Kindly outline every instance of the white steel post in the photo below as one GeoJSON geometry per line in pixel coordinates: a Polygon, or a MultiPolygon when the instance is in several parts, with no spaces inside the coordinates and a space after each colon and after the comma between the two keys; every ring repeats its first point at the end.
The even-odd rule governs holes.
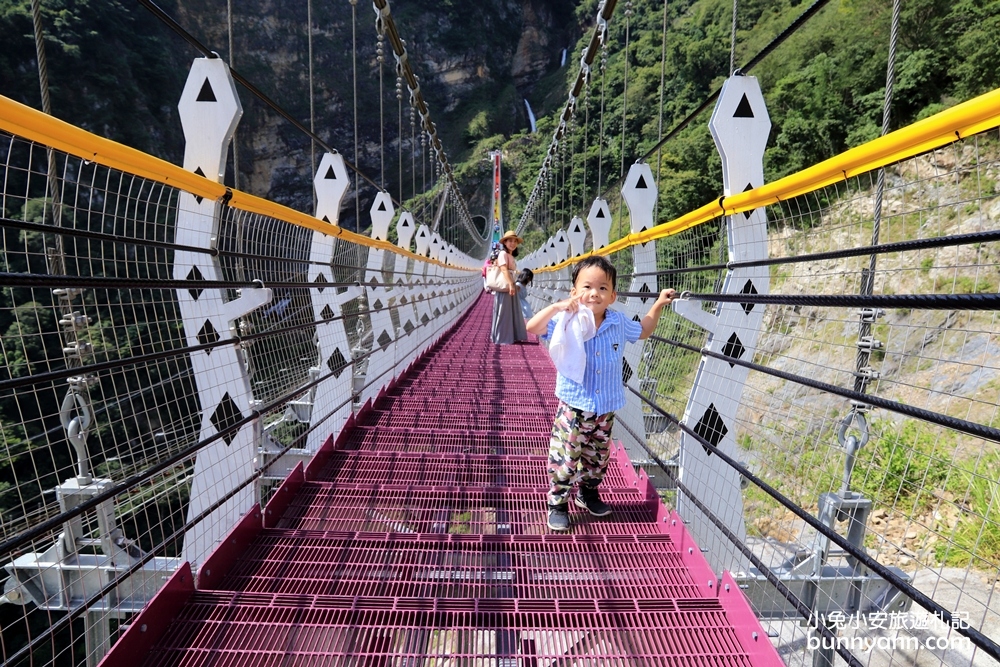
{"type": "MultiPolygon", "coordinates": [[[[630,232],[635,233],[644,231],[654,225],[653,218],[658,192],[650,165],[643,163],[636,163],[631,166],[621,189],[622,196],[628,206],[630,214],[630,232]]],[[[658,293],[656,275],[645,276],[633,276],[629,288],[631,292],[650,293],[648,297],[627,297],[625,311],[630,319],[640,321],[657,297],[658,293]]],[[[623,361],[623,380],[645,394],[645,388],[639,378],[640,366],[645,342],[626,346],[623,361]]],[[[630,391],[625,390],[626,405],[621,411],[620,416],[624,423],[631,424],[635,435],[645,438],[645,427],[641,399],[630,391]]],[[[631,247],[633,258],[633,273],[652,273],[656,271],[655,242],[649,242],[631,247]]],[[[647,455],[642,445],[628,430],[623,429],[616,434],[625,446],[632,461],[648,460],[647,455]]]]}
{"type": "MultiPolygon", "coordinates": [[[[342,315],[343,304],[361,295],[360,287],[351,287],[342,292],[334,287],[322,287],[326,283],[336,283],[332,265],[334,257],[334,237],[315,230],[310,251],[309,280],[315,287],[310,292],[316,324],[316,337],[318,352],[318,366],[313,370],[316,378],[333,372],[333,376],[314,387],[310,423],[315,426],[321,419],[323,425],[310,431],[307,437],[306,448],[310,454],[314,454],[331,433],[337,433],[352,412],[351,399],[353,388],[352,353],[344,319],[329,320],[342,315]]],[[[339,226],[339,214],[343,198],[350,184],[344,160],[340,154],[327,153],[322,156],[314,178],[314,188],[317,200],[315,218],[339,226]]]]}
{"type": "MultiPolygon", "coordinates": [[[[245,424],[236,431],[227,430],[251,415],[253,397],[242,351],[233,344],[192,352],[190,356],[202,412],[199,440],[226,433],[197,453],[188,511],[189,522],[251,477],[254,471],[260,438],[258,421],[245,424]]],[[[218,183],[223,180],[228,146],[243,111],[226,63],[219,58],[195,59],[178,105],[186,142],[183,167],[218,183]]],[[[232,339],[232,322],[271,300],[269,288],[243,289],[238,299],[226,302],[224,289],[198,287],[200,281],[225,279],[218,259],[209,254],[178,249],[174,256],[173,279],[187,280],[191,287],[176,290],[188,344],[194,346],[232,339]]],[[[247,485],[186,533],[182,557],[194,565],[203,560],[237,520],[251,508],[256,499],[255,486],[247,485]]],[[[186,193],[179,194],[176,244],[214,250],[219,231],[218,203],[186,193]]]]}
{"type": "MultiPolygon", "coordinates": [[[[390,373],[395,363],[395,333],[390,313],[389,303],[393,290],[391,286],[386,287],[378,285],[384,282],[383,265],[386,250],[378,248],[371,248],[368,253],[367,270],[365,280],[373,339],[367,366],[366,386],[361,395],[362,405],[370,398],[374,398],[391,379],[390,373]]],[[[387,242],[390,223],[395,216],[394,204],[389,194],[383,191],[378,193],[373,202],[370,213],[372,224],[371,238],[387,242]]]]}
{"type": "MultiPolygon", "coordinates": [[[[725,83],[710,122],[711,132],[722,158],[725,196],[763,185],[762,159],[770,128],[770,121],[756,77],[734,76],[725,83]]],[[[684,416],[684,423],[727,455],[739,460],[740,455],[736,445],[737,413],[748,369],[714,358],[702,357],[684,416]]],[[[742,542],[746,535],[739,475],[698,441],[682,432],[680,458],[680,479],[742,542]]],[[[763,306],[753,304],[720,303],[714,317],[703,312],[698,302],[676,301],[675,311],[710,331],[707,349],[744,360],[753,359],[763,316],[763,306]]],[[[728,540],[683,494],[678,493],[678,510],[690,523],[689,528],[715,570],[745,570],[747,565],[728,540]]],[[[768,255],[765,209],[760,209],[731,216],[727,225],[729,261],[764,260],[768,255]]],[[[720,291],[725,294],[767,294],[769,290],[769,270],[765,267],[730,269],[720,291]]]]}

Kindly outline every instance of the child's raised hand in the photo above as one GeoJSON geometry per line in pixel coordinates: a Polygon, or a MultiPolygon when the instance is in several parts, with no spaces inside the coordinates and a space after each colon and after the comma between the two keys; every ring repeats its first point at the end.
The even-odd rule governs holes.
{"type": "Polygon", "coordinates": [[[579,296],[574,296],[567,299],[552,304],[552,308],[557,312],[567,312],[572,313],[577,311],[579,307],[579,296]]]}
{"type": "Polygon", "coordinates": [[[661,308],[670,304],[673,300],[677,298],[677,293],[673,288],[668,288],[661,291],[657,300],[654,306],[661,308]]]}

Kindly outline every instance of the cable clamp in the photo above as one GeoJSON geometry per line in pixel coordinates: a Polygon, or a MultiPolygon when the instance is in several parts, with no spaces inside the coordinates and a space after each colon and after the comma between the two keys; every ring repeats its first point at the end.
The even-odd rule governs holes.
{"type": "Polygon", "coordinates": [[[82,293],[83,290],[79,288],[74,288],[57,288],[52,290],[52,294],[58,298],[67,300],[71,300],[82,293]]]}
{"type": "Polygon", "coordinates": [[[859,339],[856,344],[858,348],[862,349],[873,350],[881,349],[883,346],[882,342],[870,336],[864,336],[859,339]]]}
{"type": "Polygon", "coordinates": [[[597,19],[596,21],[599,34],[599,40],[602,47],[606,45],[608,25],[607,21],[603,16],[603,11],[606,4],[606,0],[601,0],[597,10],[597,19]]]}
{"type": "Polygon", "coordinates": [[[86,354],[90,354],[93,350],[93,346],[91,343],[83,341],[71,341],[62,350],[65,356],[77,357],[81,357],[86,354]]]}
{"type": "Polygon", "coordinates": [[[881,378],[881,373],[875,369],[871,367],[861,367],[853,374],[857,377],[865,378],[869,380],[877,380],[881,378]]]}
{"type": "Polygon", "coordinates": [[[60,320],[59,324],[68,329],[76,331],[86,328],[91,322],[91,318],[85,315],[82,315],[79,311],[75,311],[71,314],[64,315],[60,320]]]}
{"type": "Polygon", "coordinates": [[[885,311],[880,308],[863,308],[859,310],[859,315],[862,322],[871,323],[885,315],[885,311]]]}

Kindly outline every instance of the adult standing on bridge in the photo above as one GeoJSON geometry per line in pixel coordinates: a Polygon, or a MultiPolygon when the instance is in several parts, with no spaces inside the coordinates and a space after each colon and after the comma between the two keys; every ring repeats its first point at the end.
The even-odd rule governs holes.
{"type": "Polygon", "coordinates": [[[500,249],[495,262],[506,274],[509,288],[506,292],[493,291],[494,303],[491,331],[491,341],[496,344],[510,344],[527,341],[527,332],[524,319],[519,306],[515,281],[516,265],[513,254],[516,249],[523,241],[514,231],[507,231],[499,240],[500,249]]]}

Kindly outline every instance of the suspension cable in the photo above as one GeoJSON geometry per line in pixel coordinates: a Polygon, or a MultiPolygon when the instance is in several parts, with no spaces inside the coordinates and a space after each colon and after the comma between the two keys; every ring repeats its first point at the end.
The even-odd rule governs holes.
{"type": "MultiPolygon", "coordinates": [[[[253,95],[279,115],[309,137],[329,153],[340,153],[320,137],[312,132],[293,116],[235,70],[230,64],[230,73],[234,80],[241,84],[253,95]]],[[[136,0],[172,30],[187,41],[206,58],[219,58],[218,54],[211,50],[183,28],[179,23],[151,0],[136,0]]],[[[372,186],[378,188],[378,184],[366,174],[354,163],[345,159],[345,165],[372,186]]]]}
{"type": "MultiPolygon", "coordinates": [[[[613,13],[618,0],[601,0],[597,15],[597,22],[589,44],[580,61],[580,70],[560,118],[565,121],[572,117],[575,111],[576,102],[585,84],[589,84],[591,69],[598,48],[606,38],[607,24],[613,13]]],[[[543,176],[549,170],[556,143],[562,138],[566,126],[562,123],[558,123],[547,152],[518,224],[515,229],[515,233],[520,234],[534,211],[535,205],[541,195],[543,176]]]]}
{"type": "MultiPolygon", "coordinates": [[[[800,15],[786,28],[743,66],[737,69],[734,73],[747,73],[800,28],[821,9],[827,4],[830,0],[815,0],[815,2],[800,15]]],[[[722,90],[720,86],[714,91],[694,110],[676,125],[651,148],[635,161],[644,162],[656,152],[660,150],[664,144],[673,138],[712,105],[717,99],[722,90]]],[[[621,187],[623,178],[603,192],[601,197],[615,189],[621,187]]]]}
{"type": "Polygon", "coordinates": [[[629,62],[630,30],[630,19],[633,13],[631,0],[627,0],[624,13],[625,19],[624,73],[623,80],[622,109],[622,125],[621,142],[620,173],[619,178],[624,178],[625,172],[624,168],[625,162],[625,144],[627,120],[628,86],[629,62]]]}
{"type": "Polygon", "coordinates": [[[737,30],[738,4],[738,0],[733,0],[733,2],[731,36],[730,61],[729,76],[733,76],[735,72],[736,46],[737,30]]]}
{"type": "Polygon", "coordinates": [[[376,13],[376,17],[375,22],[377,34],[376,59],[378,64],[379,100],[380,170],[380,180],[382,192],[385,192],[385,153],[384,130],[384,85],[383,81],[384,73],[384,47],[385,31],[381,13],[376,13]]]}
{"type": "MultiPolygon", "coordinates": [[[[357,19],[356,8],[358,0],[349,0],[352,13],[352,74],[353,96],[353,120],[354,156],[355,162],[359,161],[359,136],[358,113],[358,88],[357,65],[357,19]]],[[[356,232],[360,232],[361,213],[360,208],[360,189],[358,183],[358,177],[356,173],[354,190],[355,200],[356,232]]]]}
{"type": "Polygon", "coordinates": [[[395,89],[396,94],[398,111],[397,126],[397,153],[399,201],[404,201],[403,188],[403,136],[402,113],[402,85],[401,68],[397,62],[395,89]]]}
{"type": "MultiPolygon", "coordinates": [[[[315,109],[313,47],[312,0],[307,0],[307,25],[309,98],[310,130],[311,134],[315,135],[315,109]]],[[[310,140],[310,146],[311,168],[311,175],[315,175],[317,170],[315,151],[316,145],[315,140],[310,140]]],[[[317,202],[315,188],[313,188],[312,193],[313,209],[315,209],[317,202]]]]}
{"type": "MultiPolygon", "coordinates": [[[[752,304],[855,308],[903,308],[934,310],[1000,310],[1000,293],[970,294],[917,294],[895,295],[802,295],[697,293],[685,292],[680,297],[700,301],[752,304]]],[[[620,297],[637,297],[650,298],[650,292],[617,292],[620,297]]]]}
{"type": "MultiPolygon", "coordinates": [[[[896,51],[898,39],[900,12],[900,0],[893,0],[885,91],[884,96],[881,137],[889,133],[894,84],[896,51]]],[[[875,248],[879,244],[885,185],[885,166],[877,170],[871,246],[875,248]]],[[[861,371],[869,366],[872,350],[859,345],[856,360],[856,369],[855,390],[862,393],[866,392],[872,376],[861,371]]],[[[878,253],[871,253],[868,267],[862,271],[859,293],[864,296],[871,296],[874,291],[874,280],[878,253]]],[[[859,341],[871,337],[873,318],[862,316],[859,325],[859,341]]],[[[854,412],[864,412],[863,408],[855,405],[854,412]]]]}
{"type": "Polygon", "coordinates": [[[458,187],[452,168],[436,130],[436,125],[431,121],[429,109],[420,90],[419,81],[412,69],[406,49],[391,14],[387,0],[373,0],[373,6],[381,18],[383,26],[411,96],[411,104],[415,104],[417,111],[421,117],[423,126],[430,138],[431,147],[436,151],[437,163],[446,179],[452,186],[458,210],[458,218],[469,233],[471,242],[475,247],[484,248],[484,254],[489,250],[488,233],[484,236],[479,233],[472,222],[467,204],[458,187]]]}
{"type": "MultiPolygon", "coordinates": [[[[227,0],[227,27],[228,49],[229,64],[231,69],[235,64],[234,39],[233,21],[232,0],[227,0]]],[[[238,131],[238,127],[233,129],[231,144],[231,148],[233,157],[233,188],[239,190],[239,170],[238,131]]],[[[315,165],[313,169],[315,173],[315,165]]]]}
{"type": "MultiPolygon", "coordinates": [[[[663,5],[663,15],[661,49],[661,63],[659,97],[658,112],[658,129],[657,138],[658,146],[662,140],[663,134],[663,115],[665,76],[666,53],[666,42],[668,7],[668,0],[664,0],[663,5]]],[[[662,166],[661,151],[659,147],[656,152],[657,153],[656,166],[656,177],[657,193],[661,192],[661,170],[662,166]]],[[[659,201],[659,196],[657,196],[654,208],[654,221],[658,219],[659,201]]]]}
{"type": "Polygon", "coordinates": [[[600,101],[598,142],[598,168],[597,191],[600,193],[602,189],[603,147],[604,143],[604,120],[606,89],[605,80],[606,82],[607,50],[606,38],[602,46],[600,66],[601,79],[600,86],[601,90],[600,101]]]}

